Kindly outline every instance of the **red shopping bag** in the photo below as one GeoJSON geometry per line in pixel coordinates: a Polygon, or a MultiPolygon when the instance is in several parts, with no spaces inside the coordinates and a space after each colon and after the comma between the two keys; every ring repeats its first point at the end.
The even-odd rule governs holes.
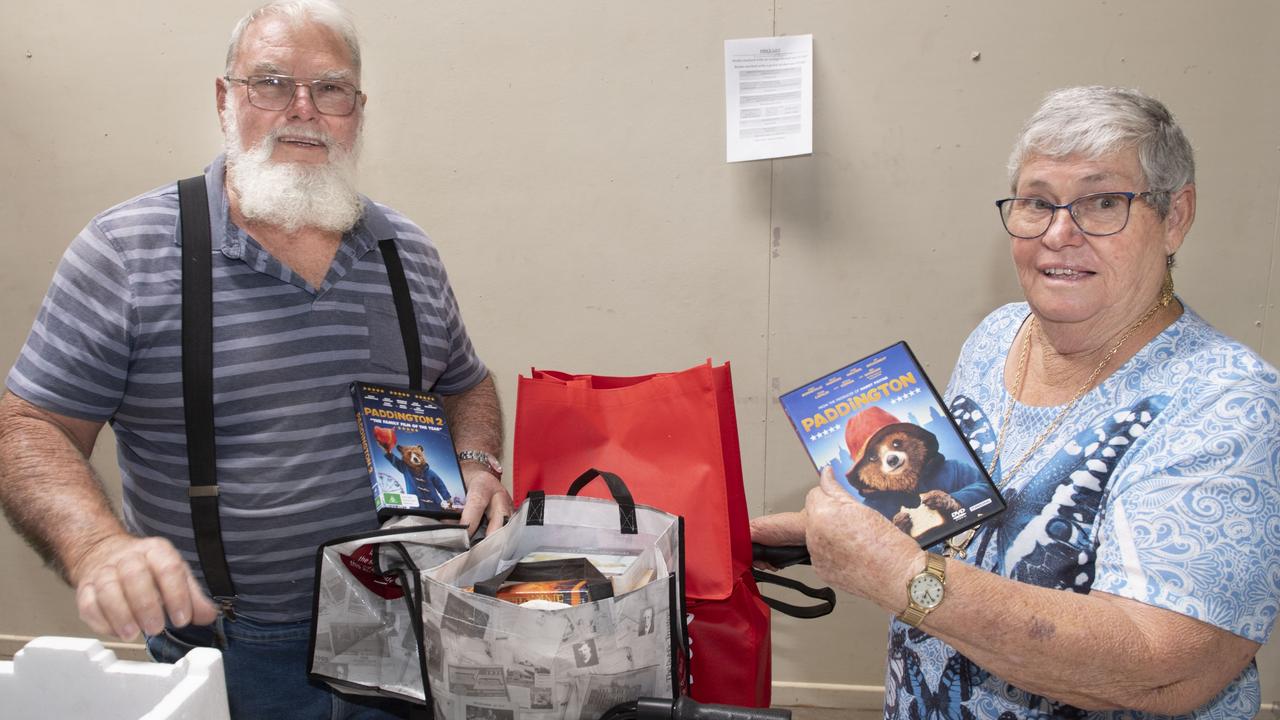
{"type": "Polygon", "coordinates": [[[612,377],[537,370],[519,379],[512,469],[515,500],[519,504],[531,489],[562,495],[584,468],[600,467],[625,477],[636,502],[685,517],[685,587],[691,644],[690,695],[699,702],[764,707],[770,702],[770,665],[769,610],[761,598],[751,571],[752,553],[729,365],[713,366],[710,361],[685,371],[630,377],[612,377]]]}

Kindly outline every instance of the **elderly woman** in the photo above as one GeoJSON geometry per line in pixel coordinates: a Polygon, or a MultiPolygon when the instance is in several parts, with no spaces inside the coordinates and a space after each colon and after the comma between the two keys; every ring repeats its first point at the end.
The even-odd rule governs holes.
{"type": "Polygon", "coordinates": [[[1005,513],[927,553],[878,513],[852,500],[827,469],[802,511],[754,519],[753,539],[769,545],[807,543],[819,576],[898,615],[890,629],[885,716],[907,718],[1148,717],[1156,714],[1248,718],[1259,711],[1260,689],[1254,654],[1267,639],[1280,609],[1280,388],[1276,371],[1248,348],[1215,330],[1174,295],[1170,269],[1195,216],[1196,194],[1191,146],[1164,105],[1135,91],[1092,87],[1053,92],[1026,125],[1010,159],[1012,197],[997,202],[1026,302],[1004,306],[988,316],[966,341],[946,393],[948,405],[1009,504],[1005,513]]]}

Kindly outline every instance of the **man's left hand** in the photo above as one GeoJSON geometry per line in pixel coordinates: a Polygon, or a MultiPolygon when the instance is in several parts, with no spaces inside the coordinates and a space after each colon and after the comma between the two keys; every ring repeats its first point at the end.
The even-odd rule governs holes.
{"type": "Polygon", "coordinates": [[[466,467],[469,463],[464,465],[463,472],[467,495],[460,522],[468,527],[468,534],[474,534],[479,526],[482,517],[487,518],[486,535],[491,534],[500,528],[513,513],[513,500],[499,479],[485,469],[466,467]]]}

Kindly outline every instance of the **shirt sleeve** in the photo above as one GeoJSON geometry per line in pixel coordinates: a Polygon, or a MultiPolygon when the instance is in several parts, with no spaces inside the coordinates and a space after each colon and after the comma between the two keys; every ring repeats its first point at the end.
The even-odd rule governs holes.
{"type": "Polygon", "coordinates": [[[450,339],[448,365],[437,381],[434,389],[441,394],[450,395],[462,393],[478,384],[488,375],[488,370],[476,353],[465,327],[454,293],[442,266],[440,270],[440,280],[443,290],[444,307],[443,314],[450,339]]]}
{"type": "Polygon", "coordinates": [[[1280,611],[1280,448],[1280,397],[1272,370],[1270,381],[1244,378],[1225,386],[1212,382],[1213,390],[1175,408],[1164,427],[1151,427],[1146,447],[1112,487],[1100,530],[1100,546],[1093,588],[1186,615],[1260,643],[1266,643],[1280,611]]]}
{"type": "Polygon", "coordinates": [[[134,315],[131,308],[132,298],[127,269],[111,238],[93,221],[76,237],[61,259],[27,339],[7,378],[6,386],[14,394],[48,411],[87,420],[106,421],[114,415],[124,394],[132,344],[134,315]]]}

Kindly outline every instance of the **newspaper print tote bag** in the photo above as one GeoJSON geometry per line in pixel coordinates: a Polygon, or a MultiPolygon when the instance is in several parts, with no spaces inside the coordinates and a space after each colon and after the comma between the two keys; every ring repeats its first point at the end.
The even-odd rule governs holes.
{"type": "Polygon", "coordinates": [[[421,703],[425,702],[424,669],[428,664],[422,653],[421,613],[417,600],[422,596],[418,568],[435,567],[469,548],[469,543],[465,528],[435,520],[422,519],[409,528],[381,530],[331,541],[318,548],[315,592],[308,673],[311,678],[326,682],[341,692],[395,697],[421,703]]]}
{"type": "Polygon", "coordinates": [[[572,484],[568,497],[531,492],[508,524],[464,553],[422,573],[421,624],[430,703],[437,719],[465,720],[478,717],[595,720],[617,704],[643,697],[675,697],[683,691],[687,648],[682,601],[682,518],[634,502],[620,477],[591,469],[572,484]],[[613,596],[572,605],[542,601],[515,604],[473,591],[476,584],[504,574],[520,561],[585,556],[610,576],[613,596]],[[598,476],[607,482],[614,501],[575,496],[580,488],[598,476]]]}

